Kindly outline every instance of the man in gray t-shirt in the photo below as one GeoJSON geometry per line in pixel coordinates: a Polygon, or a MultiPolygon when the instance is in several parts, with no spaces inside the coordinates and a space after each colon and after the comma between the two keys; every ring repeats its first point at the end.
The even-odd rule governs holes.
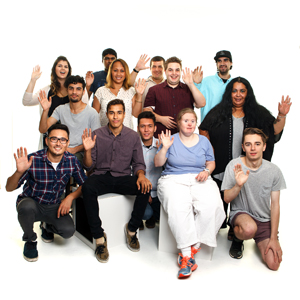
{"type": "Polygon", "coordinates": [[[59,121],[68,126],[70,133],[70,143],[67,151],[77,156],[77,157],[82,163],[83,153],[82,137],[83,131],[87,128],[93,131],[100,128],[100,121],[99,116],[96,110],[88,105],[82,102],[82,97],[85,91],[85,82],[83,78],[79,76],[71,76],[66,79],[65,84],[70,102],[64,105],[58,106],[54,111],[51,117],[47,118],[48,111],[51,105],[51,96],[48,100],[42,92],[40,94],[39,100],[42,106],[43,110],[40,123],[40,132],[42,133],[46,132],[49,127],[59,121]]]}
{"type": "Polygon", "coordinates": [[[278,269],[282,260],[282,251],[277,237],[278,231],[280,209],[279,205],[280,191],[286,188],[285,180],[279,168],[272,163],[263,159],[263,151],[265,150],[267,138],[261,130],[253,128],[246,128],[243,135],[242,147],[246,155],[232,160],[226,167],[225,173],[221,189],[224,190],[224,201],[231,204],[230,213],[230,223],[234,230],[234,238],[229,253],[232,258],[242,258],[243,254],[243,240],[254,238],[257,245],[265,262],[270,269],[274,270],[278,269]]]}

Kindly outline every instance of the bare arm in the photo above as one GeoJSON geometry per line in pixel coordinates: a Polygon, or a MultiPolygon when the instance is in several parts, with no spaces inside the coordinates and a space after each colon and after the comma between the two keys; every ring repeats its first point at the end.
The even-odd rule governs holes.
{"type": "Polygon", "coordinates": [[[274,133],[275,135],[280,133],[283,129],[285,125],[286,119],[286,117],[290,109],[292,102],[290,102],[291,99],[288,95],[284,101],[284,96],[282,96],[282,99],[280,103],[278,103],[278,115],[276,120],[274,123],[274,133]]]}
{"type": "Polygon", "coordinates": [[[96,96],[94,94],[94,98],[92,107],[99,113],[101,108],[101,106],[100,102],[96,96]]]}
{"type": "Polygon", "coordinates": [[[193,75],[189,68],[185,68],[185,70],[183,70],[183,74],[182,78],[185,83],[189,88],[193,96],[195,103],[195,107],[198,108],[204,107],[206,105],[206,101],[204,96],[203,95],[198,89],[195,85],[193,79],[193,75]]]}
{"type": "Polygon", "coordinates": [[[174,139],[174,137],[171,138],[173,139],[170,139],[171,135],[170,130],[166,130],[166,134],[165,135],[162,131],[160,138],[161,138],[162,147],[159,152],[155,155],[154,160],[155,167],[159,167],[164,165],[167,159],[166,157],[166,153],[173,143],[174,139]]]}
{"type": "Polygon", "coordinates": [[[244,184],[245,184],[248,179],[250,172],[249,170],[248,170],[245,175],[240,164],[236,164],[238,165],[235,165],[234,170],[236,183],[231,189],[227,190],[224,191],[224,201],[227,203],[229,203],[237,197],[244,184]]]}
{"type": "Polygon", "coordinates": [[[142,96],[144,92],[147,85],[146,80],[144,79],[139,79],[138,82],[135,83],[135,87],[136,93],[132,99],[132,115],[137,118],[138,116],[142,111],[142,96]]]}
{"type": "MultiPolygon", "coordinates": [[[[139,71],[148,69],[150,67],[146,67],[146,63],[150,60],[150,56],[148,59],[146,54],[142,54],[144,55],[141,55],[134,69],[139,72],[139,71]]],[[[135,81],[138,74],[137,72],[133,71],[132,71],[130,75],[130,85],[133,86],[134,86],[135,81]]]]}
{"type": "Polygon", "coordinates": [[[33,159],[32,155],[28,161],[27,153],[27,149],[25,147],[23,152],[23,147],[19,147],[21,148],[17,149],[17,154],[14,153],[14,157],[16,162],[16,165],[17,169],[14,174],[7,179],[6,187],[6,191],[11,192],[9,191],[13,191],[18,187],[18,183],[23,174],[29,169],[32,163],[33,159]]]}
{"type": "Polygon", "coordinates": [[[214,170],[215,168],[215,161],[206,161],[206,165],[205,169],[208,169],[202,171],[196,176],[196,180],[199,181],[203,182],[207,180],[207,179],[214,170]],[[210,171],[207,171],[208,170],[210,171]]]}

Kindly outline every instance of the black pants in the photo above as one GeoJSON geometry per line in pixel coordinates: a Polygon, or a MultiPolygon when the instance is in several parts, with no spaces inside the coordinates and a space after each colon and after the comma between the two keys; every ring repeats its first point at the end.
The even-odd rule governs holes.
{"type": "Polygon", "coordinates": [[[137,195],[134,204],[133,210],[128,225],[128,229],[133,232],[137,230],[142,220],[148,201],[150,193],[143,194],[138,189],[136,184],[137,178],[136,176],[128,176],[114,177],[108,172],[103,175],[93,175],[88,178],[82,186],[83,200],[89,224],[93,238],[96,239],[103,237],[103,228],[101,227],[102,223],[99,214],[98,196],[110,193],[115,193],[125,195],[137,195]]]}

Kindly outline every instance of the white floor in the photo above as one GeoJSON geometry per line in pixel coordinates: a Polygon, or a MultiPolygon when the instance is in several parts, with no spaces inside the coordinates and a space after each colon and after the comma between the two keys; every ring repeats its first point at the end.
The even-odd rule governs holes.
{"type": "MultiPolygon", "coordinates": [[[[145,230],[140,232],[141,251],[137,253],[131,252],[125,245],[109,248],[110,258],[108,263],[102,264],[97,261],[91,249],[75,237],[65,241],[56,235],[53,243],[47,244],[40,239],[40,231],[36,223],[35,229],[38,234],[38,244],[39,258],[37,262],[31,263],[24,260],[22,256],[23,247],[22,236],[22,231],[17,220],[15,205],[16,196],[20,191],[10,193],[0,190],[0,195],[2,206],[1,232],[4,236],[1,245],[1,270],[2,276],[0,293],[1,299],[32,299],[39,297],[46,299],[62,299],[67,296],[84,297],[85,299],[106,296],[114,299],[121,297],[127,299],[134,297],[146,299],[161,299],[167,296],[176,299],[193,296],[198,298],[210,296],[214,299],[224,298],[243,299],[253,298],[258,299],[286,296],[298,290],[298,276],[296,272],[299,266],[297,256],[299,249],[299,242],[289,231],[292,219],[282,212],[282,217],[286,222],[280,228],[280,239],[284,254],[284,259],[278,272],[270,271],[262,262],[253,240],[245,242],[244,257],[240,260],[232,259],[228,253],[230,243],[226,238],[227,230],[221,230],[218,235],[218,246],[215,250],[212,261],[198,260],[198,268],[189,279],[179,281],[176,276],[178,271],[175,255],[157,251],[158,228],[145,230]]],[[[297,227],[294,232],[300,232],[297,227]]],[[[298,292],[294,297],[299,297],[298,292]]]]}

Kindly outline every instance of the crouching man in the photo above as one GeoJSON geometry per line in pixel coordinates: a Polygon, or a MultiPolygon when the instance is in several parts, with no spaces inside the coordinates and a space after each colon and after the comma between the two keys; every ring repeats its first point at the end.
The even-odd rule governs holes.
{"type": "Polygon", "coordinates": [[[224,201],[231,204],[229,221],[234,230],[234,238],[229,253],[231,257],[238,259],[242,258],[243,254],[243,241],[253,238],[259,249],[263,260],[271,270],[278,270],[282,259],[282,250],[278,240],[278,232],[280,209],[279,201],[280,197],[280,190],[286,188],[285,180],[279,168],[272,163],[262,158],[266,145],[267,138],[261,130],[254,128],[246,128],[243,134],[242,147],[246,155],[233,160],[227,165],[222,185],[222,190],[224,190],[224,201]]]}
{"type": "Polygon", "coordinates": [[[21,148],[17,150],[17,154],[14,154],[17,169],[13,175],[7,179],[6,190],[12,191],[18,188],[26,181],[23,187],[23,192],[18,196],[17,203],[18,220],[24,232],[23,239],[25,242],[23,255],[26,260],[32,262],[38,260],[37,241],[37,235],[33,230],[34,222],[43,221],[42,232],[42,240],[45,242],[52,242],[54,238],[54,234],[58,234],[64,238],[70,238],[75,233],[74,224],[69,212],[73,200],[81,195],[81,187],[62,200],[60,199],[71,176],[81,186],[86,178],[78,160],[75,156],[66,151],[69,145],[69,131],[67,126],[62,124],[54,124],[48,130],[48,135],[45,141],[48,148],[38,151],[27,156],[27,152],[26,148],[21,148]]]}

